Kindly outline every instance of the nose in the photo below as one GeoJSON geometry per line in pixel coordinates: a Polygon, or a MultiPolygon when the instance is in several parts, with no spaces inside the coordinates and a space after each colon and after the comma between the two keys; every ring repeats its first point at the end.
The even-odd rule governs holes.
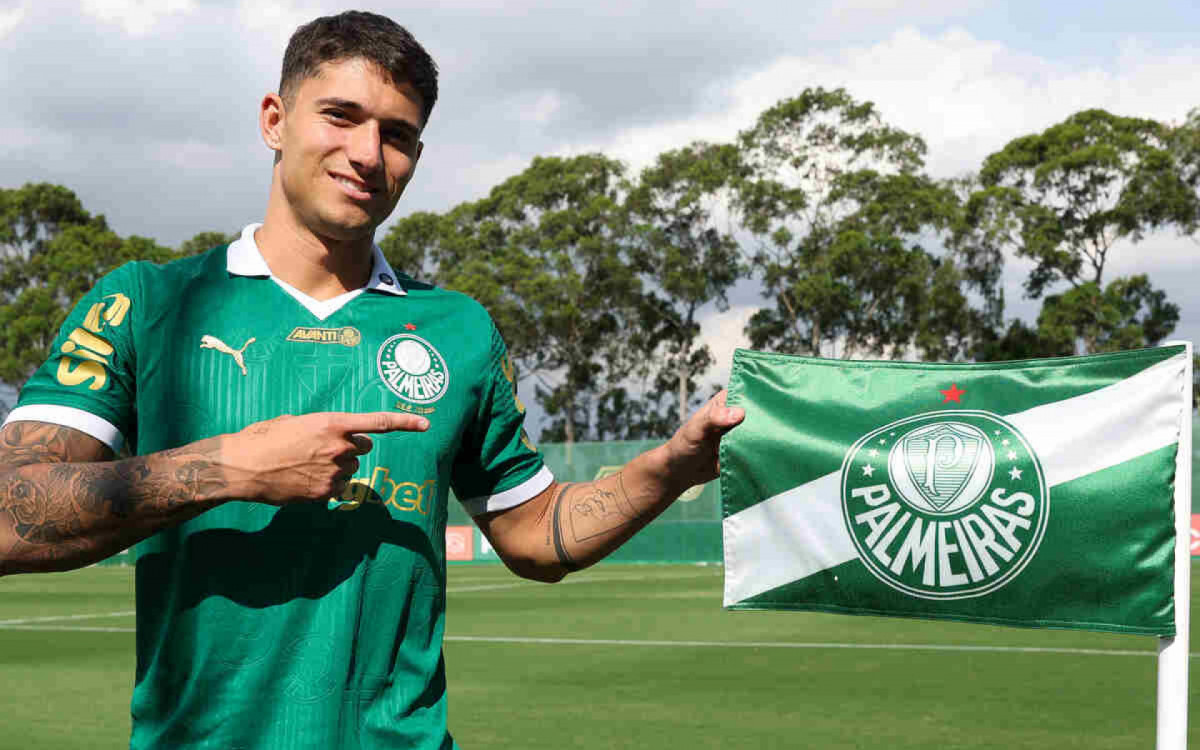
{"type": "Polygon", "coordinates": [[[372,120],[367,120],[352,129],[346,147],[350,163],[363,175],[374,173],[381,167],[383,158],[381,134],[378,123],[372,120]]]}

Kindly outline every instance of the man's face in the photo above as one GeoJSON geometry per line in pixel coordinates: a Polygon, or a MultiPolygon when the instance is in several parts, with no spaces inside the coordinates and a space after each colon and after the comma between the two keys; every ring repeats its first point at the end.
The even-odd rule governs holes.
{"type": "Polygon", "coordinates": [[[322,64],[320,75],[305,79],[295,92],[291,106],[286,106],[278,132],[279,176],[290,209],[304,226],[320,236],[347,241],[370,235],[390,215],[414,171],[421,149],[422,97],[409,83],[390,83],[373,64],[361,59],[322,64]]]}

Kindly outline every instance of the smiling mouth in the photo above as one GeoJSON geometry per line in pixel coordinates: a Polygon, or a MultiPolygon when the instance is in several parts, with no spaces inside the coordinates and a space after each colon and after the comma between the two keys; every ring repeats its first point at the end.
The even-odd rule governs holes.
{"type": "Polygon", "coordinates": [[[360,182],[338,175],[331,173],[331,177],[353,197],[363,199],[372,197],[375,193],[379,192],[378,188],[374,188],[360,182]]]}

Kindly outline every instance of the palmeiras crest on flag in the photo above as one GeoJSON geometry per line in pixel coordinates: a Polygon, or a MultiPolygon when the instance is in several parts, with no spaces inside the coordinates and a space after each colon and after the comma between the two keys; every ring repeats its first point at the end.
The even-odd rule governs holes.
{"type": "Polygon", "coordinates": [[[1041,464],[1024,436],[1002,417],[987,411],[958,410],[926,413],[892,422],[861,437],[846,454],[841,471],[841,501],[845,525],[864,565],[878,580],[903,593],[926,599],[959,599],[987,595],[1013,580],[1035,555],[1045,532],[1049,514],[1049,495],[1041,464]]]}

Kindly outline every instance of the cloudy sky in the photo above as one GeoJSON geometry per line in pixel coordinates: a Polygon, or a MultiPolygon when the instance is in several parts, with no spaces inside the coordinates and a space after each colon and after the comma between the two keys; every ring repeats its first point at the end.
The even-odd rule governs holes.
{"type": "MultiPolygon", "coordinates": [[[[408,27],[432,53],[441,67],[441,97],[426,133],[422,165],[397,213],[442,209],[480,196],[500,180],[521,170],[536,155],[604,151],[639,169],[660,152],[699,139],[730,140],[769,105],[808,86],[845,87],[857,98],[874,101],[889,122],[923,135],[929,145],[929,168],[937,177],[963,174],[1014,137],[1042,129],[1085,107],[1179,122],[1200,100],[1200,7],[1192,0],[1062,2],[967,0],[820,0],[788,3],[745,0],[550,2],[515,0],[440,0],[436,2],[363,2],[356,7],[386,13],[408,27]]],[[[141,234],[173,245],[205,229],[234,230],[261,217],[268,187],[270,154],[257,135],[257,102],[277,85],[280,58],[292,29],[315,16],[356,6],[300,0],[0,0],[0,187],[42,180],[67,185],[123,234],[141,234]]],[[[1164,232],[1114,255],[1107,276],[1146,272],[1183,310],[1177,338],[1200,339],[1200,243],[1164,232]]],[[[704,327],[725,368],[754,302],[754,289],[741,289],[730,312],[709,317],[704,327]]],[[[1038,307],[1019,298],[1027,266],[1011,261],[1006,274],[1011,313],[1029,317],[1038,307]]]]}

